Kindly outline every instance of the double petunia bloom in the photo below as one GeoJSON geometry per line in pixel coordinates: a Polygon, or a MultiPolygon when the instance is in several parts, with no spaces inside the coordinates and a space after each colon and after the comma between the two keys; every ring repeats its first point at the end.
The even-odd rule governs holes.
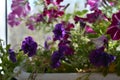
{"type": "Polygon", "coordinates": [[[22,40],[22,44],[21,48],[24,52],[26,54],[30,57],[31,57],[36,54],[37,50],[37,46],[38,46],[36,42],[31,38],[33,37],[28,36],[28,38],[27,36],[23,42],[22,40]]]}

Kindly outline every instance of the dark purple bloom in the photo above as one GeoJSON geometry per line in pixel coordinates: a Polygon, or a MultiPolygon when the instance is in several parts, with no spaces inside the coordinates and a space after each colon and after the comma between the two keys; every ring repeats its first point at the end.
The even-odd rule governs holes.
{"type": "Polygon", "coordinates": [[[119,40],[120,38],[120,11],[112,15],[112,22],[110,26],[109,26],[107,30],[107,34],[109,34],[113,40],[119,40]]]}
{"type": "Polygon", "coordinates": [[[104,66],[105,67],[109,66],[109,64],[113,62],[116,58],[116,57],[105,52],[104,53],[104,48],[103,47],[92,51],[90,54],[89,59],[91,64],[92,63],[94,66],[99,67],[104,66]]]}
{"type": "Polygon", "coordinates": [[[30,9],[29,2],[25,0],[13,0],[12,2],[11,9],[12,7],[12,12],[18,16],[21,17],[27,16],[27,15],[29,12],[31,8],[30,9]]]}
{"type": "Polygon", "coordinates": [[[65,35],[65,27],[64,29],[63,24],[59,23],[60,24],[56,24],[54,30],[53,31],[55,40],[61,40],[65,35]]]}
{"type": "Polygon", "coordinates": [[[90,23],[93,23],[97,21],[98,20],[102,19],[103,18],[102,15],[103,15],[101,10],[95,10],[93,13],[87,14],[87,20],[86,21],[90,23]]]}
{"type": "Polygon", "coordinates": [[[16,59],[15,52],[11,49],[8,50],[10,60],[13,62],[14,62],[18,61],[16,59]]]}
{"type": "Polygon", "coordinates": [[[23,53],[28,54],[29,58],[30,57],[36,54],[37,48],[37,43],[31,38],[33,37],[28,36],[28,38],[27,36],[23,42],[22,40],[22,44],[21,49],[25,52],[23,53]]]}
{"type": "Polygon", "coordinates": [[[66,41],[60,41],[59,46],[58,44],[59,48],[59,52],[63,53],[65,55],[70,55],[74,54],[74,50],[73,49],[70,45],[70,41],[64,40],[66,41]]]}
{"type": "Polygon", "coordinates": [[[8,16],[8,24],[12,27],[16,26],[20,24],[20,21],[17,15],[15,15],[12,11],[8,16]]]}
{"type": "Polygon", "coordinates": [[[54,52],[51,57],[51,66],[52,68],[56,68],[60,66],[61,62],[60,64],[60,61],[63,57],[64,56],[61,52],[57,51],[54,51],[54,52]]]}
{"type": "Polygon", "coordinates": [[[68,45],[60,45],[59,48],[59,50],[65,54],[66,55],[70,55],[74,54],[74,50],[68,45]]]}

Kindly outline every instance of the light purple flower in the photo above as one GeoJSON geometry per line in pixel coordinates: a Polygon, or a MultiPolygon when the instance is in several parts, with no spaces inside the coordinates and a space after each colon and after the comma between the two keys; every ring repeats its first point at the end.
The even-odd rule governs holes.
{"type": "Polygon", "coordinates": [[[19,25],[21,21],[19,19],[17,15],[12,12],[8,15],[8,24],[12,27],[19,25]]]}
{"type": "Polygon", "coordinates": [[[108,40],[106,36],[104,35],[100,36],[101,37],[91,39],[91,41],[96,45],[94,46],[98,49],[102,47],[108,47],[108,40]]]}
{"type": "Polygon", "coordinates": [[[113,40],[119,40],[120,38],[120,11],[112,15],[112,22],[110,26],[109,26],[107,30],[107,34],[109,34],[113,40]]]}
{"type": "Polygon", "coordinates": [[[29,5],[29,2],[25,0],[13,0],[12,3],[11,8],[13,13],[20,17],[24,17],[27,16],[27,15],[31,9],[29,5]]]}

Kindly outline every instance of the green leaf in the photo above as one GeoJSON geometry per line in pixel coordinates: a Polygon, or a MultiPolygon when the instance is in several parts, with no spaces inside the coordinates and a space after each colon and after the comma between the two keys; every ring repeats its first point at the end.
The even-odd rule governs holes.
{"type": "Polygon", "coordinates": [[[66,21],[68,21],[72,15],[72,14],[69,13],[64,16],[66,21]]]}
{"type": "Polygon", "coordinates": [[[88,12],[88,10],[84,10],[80,11],[75,11],[75,15],[82,16],[88,12]]]}

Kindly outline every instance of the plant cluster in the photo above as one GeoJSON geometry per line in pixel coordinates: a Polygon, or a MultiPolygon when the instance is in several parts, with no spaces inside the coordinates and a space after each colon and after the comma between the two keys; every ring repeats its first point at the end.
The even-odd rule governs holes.
{"type": "Polygon", "coordinates": [[[7,47],[6,48],[0,47],[0,52],[2,53],[1,57],[2,63],[0,63],[0,66],[2,66],[2,70],[5,74],[9,74],[8,71],[11,73],[16,66],[20,66],[22,70],[29,72],[53,73],[57,72],[61,73],[66,72],[64,73],[73,72],[101,72],[105,75],[108,73],[116,73],[120,75],[120,42],[120,10],[120,1],[118,0],[86,0],[85,7],[88,6],[89,10],[85,8],[84,10],[80,10],[79,11],[78,6],[82,4],[76,4],[73,12],[71,13],[65,12],[68,7],[69,7],[70,3],[66,5],[62,5],[63,0],[39,0],[35,1],[35,5],[41,7],[38,11],[37,13],[31,14],[31,8],[29,4],[29,0],[12,0],[11,9],[12,11],[9,13],[8,18],[8,23],[11,27],[15,27],[22,23],[24,23],[28,29],[32,31],[36,30],[37,31],[43,30],[47,33],[52,32],[47,38],[44,42],[44,46],[43,46],[39,43],[38,43],[30,36],[26,36],[24,40],[19,43],[21,43],[21,47],[17,50],[11,49],[10,45],[12,45],[13,44],[7,45],[7,47]]]}

